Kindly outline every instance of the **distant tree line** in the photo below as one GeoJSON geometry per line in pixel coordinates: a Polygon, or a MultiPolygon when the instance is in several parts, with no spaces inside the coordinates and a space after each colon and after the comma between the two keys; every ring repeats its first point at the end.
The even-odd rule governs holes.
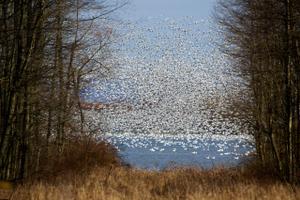
{"type": "Polygon", "coordinates": [[[254,134],[258,156],[264,165],[268,165],[277,170],[283,179],[292,182],[299,182],[300,178],[300,0],[219,0],[215,14],[220,24],[225,37],[223,48],[226,53],[230,54],[238,68],[249,78],[253,96],[253,102],[251,112],[247,114],[253,115],[255,132],[254,134]]]}
{"type": "Polygon", "coordinates": [[[68,138],[78,135],[84,135],[88,132],[80,104],[80,91],[87,82],[87,75],[98,71],[104,67],[103,61],[109,52],[107,47],[109,43],[109,39],[112,32],[105,20],[108,14],[118,7],[107,7],[103,1],[83,0],[1,0],[0,5],[0,179],[12,180],[21,179],[39,171],[42,165],[49,166],[55,164],[48,161],[52,158],[59,158],[68,144],[68,138]]]}

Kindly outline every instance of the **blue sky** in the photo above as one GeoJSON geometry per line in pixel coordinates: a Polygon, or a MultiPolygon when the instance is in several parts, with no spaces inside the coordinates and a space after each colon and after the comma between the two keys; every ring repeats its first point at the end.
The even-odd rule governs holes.
{"type": "Polygon", "coordinates": [[[211,12],[216,1],[217,0],[129,0],[129,5],[125,7],[126,18],[133,19],[145,18],[150,17],[162,17],[179,18],[187,16],[191,16],[197,18],[207,18],[211,16],[211,12]]]}

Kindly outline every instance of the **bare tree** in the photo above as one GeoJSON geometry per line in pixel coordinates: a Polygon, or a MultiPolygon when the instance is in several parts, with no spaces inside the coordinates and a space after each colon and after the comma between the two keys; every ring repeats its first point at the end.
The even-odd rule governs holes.
{"type": "Polygon", "coordinates": [[[21,179],[41,170],[45,165],[56,165],[46,161],[55,156],[59,159],[68,143],[68,139],[74,135],[84,134],[86,123],[80,105],[80,94],[84,81],[89,73],[93,72],[102,67],[103,60],[96,59],[105,57],[98,55],[108,51],[111,34],[111,28],[107,28],[104,22],[108,14],[124,4],[111,7],[102,2],[83,0],[69,1],[45,0],[41,1],[31,0],[21,0],[16,1],[6,0],[0,2],[0,67],[0,135],[0,179],[21,179]]]}
{"type": "Polygon", "coordinates": [[[300,76],[299,69],[299,22],[300,17],[299,2],[292,0],[232,0],[226,1],[220,0],[216,12],[216,16],[224,32],[226,41],[223,49],[232,56],[243,73],[251,77],[250,82],[250,86],[253,92],[254,101],[252,105],[252,112],[247,114],[254,116],[255,122],[255,135],[257,151],[260,158],[263,164],[273,166],[280,174],[283,179],[293,182],[299,181],[300,163],[299,151],[300,153],[299,126],[300,121],[299,114],[299,80],[300,76]]]}

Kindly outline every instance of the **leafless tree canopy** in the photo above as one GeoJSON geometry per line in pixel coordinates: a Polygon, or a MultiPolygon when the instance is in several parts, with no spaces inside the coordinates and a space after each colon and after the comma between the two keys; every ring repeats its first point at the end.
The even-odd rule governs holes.
{"type": "Polygon", "coordinates": [[[216,16],[225,35],[224,50],[234,58],[239,68],[247,75],[251,77],[251,82],[250,86],[254,95],[254,102],[252,106],[252,112],[247,114],[253,115],[255,121],[255,136],[258,154],[263,164],[272,166],[277,169],[283,179],[293,182],[299,181],[300,175],[300,105],[300,49],[299,45],[300,39],[300,1],[294,0],[219,0],[216,12],[216,16]]]}
{"type": "Polygon", "coordinates": [[[67,144],[68,138],[80,133],[86,134],[86,129],[80,103],[80,92],[87,74],[96,71],[102,67],[102,61],[108,53],[107,47],[112,30],[105,22],[107,15],[118,7],[110,7],[104,2],[99,2],[91,0],[1,0],[0,5],[0,129],[0,179],[8,179],[12,180],[23,178],[37,172],[44,166],[56,164],[46,162],[51,157],[59,158],[67,144]]]}

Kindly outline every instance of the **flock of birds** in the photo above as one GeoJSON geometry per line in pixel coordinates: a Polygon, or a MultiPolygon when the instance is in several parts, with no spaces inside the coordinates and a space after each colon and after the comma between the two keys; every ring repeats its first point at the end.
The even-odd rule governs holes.
{"type": "Polygon", "coordinates": [[[119,24],[119,38],[114,46],[113,55],[110,63],[113,67],[107,77],[93,81],[92,92],[84,94],[86,99],[108,103],[119,104],[120,106],[113,109],[105,109],[101,111],[86,111],[87,118],[94,122],[94,126],[101,127],[102,131],[110,141],[120,148],[124,145],[127,149],[140,148],[146,149],[151,152],[169,152],[178,153],[178,149],[189,152],[194,155],[204,154],[206,159],[215,159],[219,156],[225,156],[229,153],[235,159],[248,154],[255,149],[249,142],[252,137],[245,136],[252,131],[245,127],[242,120],[233,116],[238,115],[232,108],[232,98],[245,98],[247,94],[247,88],[244,81],[230,65],[229,59],[219,50],[216,44],[221,37],[211,26],[210,20],[196,20],[189,16],[180,20],[154,18],[119,24]],[[202,153],[211,150],[211,145],[218,147],[215,155],[202,153]],[[225,152],[226,148],[233,152],[225,152]],[[231,144],[237,148],[231,148],[231,144]]]}

